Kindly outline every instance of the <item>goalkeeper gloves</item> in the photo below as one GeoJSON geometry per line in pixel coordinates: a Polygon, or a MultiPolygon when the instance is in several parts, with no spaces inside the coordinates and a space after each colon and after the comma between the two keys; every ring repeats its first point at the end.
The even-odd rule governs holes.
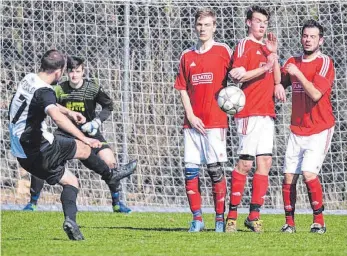
{"type": "Polygon", "coordinates": [[[81,126],[81,130],[91,136],[95,136],[101,124],[101,120],[98,118],[96,118],[89,122],[88,122],[81,126]]]}

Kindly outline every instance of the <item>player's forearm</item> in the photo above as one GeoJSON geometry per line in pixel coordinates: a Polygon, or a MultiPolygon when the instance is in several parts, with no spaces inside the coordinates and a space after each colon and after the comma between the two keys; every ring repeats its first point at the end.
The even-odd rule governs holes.
{"type": "Polygon", "coordinates": [[[109,95],[107,94],[102,90],[100,90],[97,96],[96,101],[96,102],[102,106],[102,110],[100,112],[97,118],[99,118],[103,123],[110,116],[113,110],[113,102],[109,95]]]}
{"type": "Polygon", "coordinates": [[[268,71],[268,70],[265,66],[252,70],[248,71],[245,74],[238,82],[243,83],[254,79],[262,75],[268,71]]]}
{"type": "Polygon", "coordinates": [[[65,131],[69,133],[78,139],[82,140],[83,142],[84,137],[85,137],[83,133],[73,124],[69,118],[62,113],[61,112],[59,108],[59,111],[49,110],[48,114],[49,114],[58,127],[65,131]]]}
{"type": "Polygon", "coordinates": [[[275,85],[281,83],[281,78],[280,63],[279,65],[278,61],[275,61],[273,68],[274,76],[274,81],[275,85]]]}
{"type": "Polygon", "coordinates": [[[70,110],[63,106],[59,104],[55,104],[57,105],[59,109],[62,114],[67,115],[69,114],[70,110]]]}
{"type": "Polygon", "coordinates": [[[103,108],[100,112],[98,116],[96,117],[99,118],[101,122],[103,122],[108,119],[112,112],[113,111],[107,108],[103,108]]]}
{"type": "Polygon", "coordinates": [[[302,86],[306,94],[315,102],[317,102],[322,96],[321,92],[314,87],[313,83],[312,83],[306,79],[306,78],[300,71],[300,73],[296,75],[297,80],[298,79],[302,86]]]}
{"type": "Polygon", "coordinates": [[[188,121],[190,117],[194,115],[190,100],[189,96],[186,90],[180,90],[181,97],[182,103],[184,107],[186,115],[188,119],[188,121]]]}

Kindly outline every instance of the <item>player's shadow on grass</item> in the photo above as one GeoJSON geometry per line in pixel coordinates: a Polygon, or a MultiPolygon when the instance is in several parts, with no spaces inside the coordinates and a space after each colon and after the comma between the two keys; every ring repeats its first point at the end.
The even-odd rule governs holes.
{"type": "MultiPolygon", "coordinates": [[[[145,231],[149,231],[168,232],[188,232],[188,227],[184,228],[154,228],[136,227],[132,227],[126,226],[128,227],[123,226],[119,227],[94,227],[80,226],[80,228],[87,229],[119,229],[128,230],[145,231]]],[[[201,232],[215,232],[215,229],[210,228],[206,228],[201,232]]],[[[238,233],[248,232],[252,232],[253,231],[245,230],[240,230],[239,228],[238,233]]]]}
{"type": "MultiPolygon", "coordinates": [[[[81,228],[86,229],[118,229],[129,230],[146,231],[150,231],[169,232],[188,232],[188,227],[184,228],[164,228],[166,227],[160,228],[154,228],[136,227],[132,227],[126,226],[128,227],[123,226],[119,227],[94,227],[80,226],[81,228]]],[[[216,230],[212,229],[204,229],[203,232],[213,232],[216,230]]]]}
{"type": "Polygon", "coordinates": [[[81,226],[81,228],[86,229],[116,229],[133,230],[151,231],[165,231],[176,232],[187,231],[187,228],[150,228],[132,227],[112,227],[91,227],[81,226]]]}

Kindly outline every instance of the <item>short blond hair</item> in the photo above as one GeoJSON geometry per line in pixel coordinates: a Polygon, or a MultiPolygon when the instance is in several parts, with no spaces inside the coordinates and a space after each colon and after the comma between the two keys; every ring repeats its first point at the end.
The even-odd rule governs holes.
{"type": "Polygon", "coordinates": [[[203,17],[212,17],[213,19],[213,23],[215,26],[216,22],[216,15],[214,11],[212,9],[208,8],[202,8],[204,9],[199,9],[195,15],[195,23],[197,23],[198,19],[202,18],[203,17]]]}

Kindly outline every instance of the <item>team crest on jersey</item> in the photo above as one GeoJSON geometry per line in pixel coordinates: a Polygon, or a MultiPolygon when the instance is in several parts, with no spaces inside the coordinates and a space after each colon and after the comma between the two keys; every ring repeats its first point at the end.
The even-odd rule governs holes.
{"type": "Polygon", "coordinates": [[[196,74],[192,75],[192,83],[193,85],[204,84],[212,83],[213,81],[213,73],[209,72],[207,73],[196,74]]]}
{"type": "Polygon", "coordinates": [[[292,88],[293,92],[304,92],[303,88],[302,87],[301,83],[297,82],[293,82],[292,84],[292,88]]]}

